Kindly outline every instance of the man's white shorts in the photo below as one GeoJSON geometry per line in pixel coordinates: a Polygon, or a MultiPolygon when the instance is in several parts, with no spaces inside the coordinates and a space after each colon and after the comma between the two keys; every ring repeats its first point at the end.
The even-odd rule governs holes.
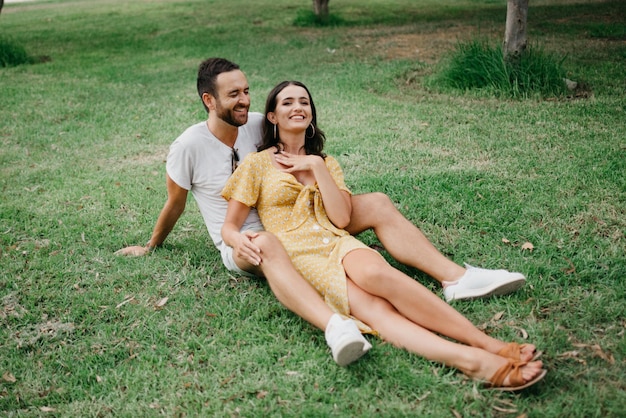
{"type": "Polygon", "coordinates": [[[223,244],[221,251],[221,257],[224,265],[230,272],[235,273],[239,275],[250,277],[257,277],[251,273],[241,269],[235,262],[233,256],[233,248],[223,244]]]}
{"type": "MultiPolygon", "coordinates": [[[[257,277],[257,276],[249,272],[242,270],[235,262],[233,256],[233,248],[226,245],[223,242],[220,251],[222,260],[225,267],[231,272],[241,275],[249,277],[257,277]]],[[[264,231],[261,227],[257,228],[249,228],[249,230],[257,231],[264,231]]]]}

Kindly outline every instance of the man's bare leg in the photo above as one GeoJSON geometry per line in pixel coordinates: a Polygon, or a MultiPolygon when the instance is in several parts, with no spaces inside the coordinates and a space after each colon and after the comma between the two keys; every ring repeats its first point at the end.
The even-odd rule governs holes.
{"type": "Polygon", "coordinates": [[[352,234],[357,234],[369,228],[373,229],[378,238],[388,252],[398,261],[408,266],[414,267],[428,274],[444,287],[444,295],[447,301],[478,298],[494,295],[505,295],[518,289],[525,284],[525,277],[520,273],[512,273],[505,270],[494,270],[478,269],[470,266],[466,269],[448,259],[435,248],[419,229],[405,218],[386,195],[382,193],[370,193],[361,195],[352,195],[352,212],[351,223],[346,229],[352,234]]]}
{"type": "Polygon", "coordinates": [[[357,234],[371,228],[390,255],[400,263],[419,269],[441,283],[445,281],[454,281],[465,275],[466,269],[447,258],[437,250],[421,231],[401,214],[387,196],[382,193],[370,193],[352,196],[352,211],[351,224],[346,228],[352,235],[357,234]]]}

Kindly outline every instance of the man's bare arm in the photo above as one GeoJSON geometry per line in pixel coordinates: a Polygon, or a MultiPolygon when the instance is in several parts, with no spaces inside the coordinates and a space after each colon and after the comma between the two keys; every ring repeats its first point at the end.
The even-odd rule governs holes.
{"type": "Polygon", "coordinates": [[[188,191],[177,184],[166,174],[166,182],[168,197],[166,202],[159,215],[151,237],[145,246],[131,246],[118,250],[115,255],[138,256],[142,256],[148,253],[154,248],[162,244],[169,234],[184,211],[186,204],[188,191]]]}

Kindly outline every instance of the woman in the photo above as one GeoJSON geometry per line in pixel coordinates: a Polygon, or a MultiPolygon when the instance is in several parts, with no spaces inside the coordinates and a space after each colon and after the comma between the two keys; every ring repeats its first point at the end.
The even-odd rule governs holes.
{"type": "Polygon", "coordinates": [[[222,194],[229,202],[222,235],[226,244],[234,247],[247,238],[240,230],[250,207],[256,207],[265,229],[278,237],[301,273],[323,296],[334,311],[356,320],[362,332],[380,334],[381,338],[426,358],[457,368],[470,377],[489,382],[488,386],[504,390],[519,390],[536,383],[546,374],[532,344],[506,343],[485,335],[454,309],[416,281],[389,265],[382,256],[362,243],[342,229],[349,223],[351,211],[350,194],[344,183],[342,172],[336,160],[323,154],[324,134],[317,126],[315,107],[308,89],[300,82],[282,82],[273,89],[267,100],[263,139],[259,152],[249,155],[231,177],[222,194]],[[441,338],[438,334],[457,340],[460,344],[441,338]]]}

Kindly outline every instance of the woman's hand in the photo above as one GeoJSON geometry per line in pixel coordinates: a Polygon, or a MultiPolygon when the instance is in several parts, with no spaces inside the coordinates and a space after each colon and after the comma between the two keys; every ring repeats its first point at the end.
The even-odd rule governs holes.
{"type": "Polygon", "coordinates": [[[251,241],[259,235],[257,232],[251,231],[244,231],[240,233],[231,235],[231,241],[233,249],[233,254],[235,258],[240,258],[254,266],[259,266],[262,261],[260,249],[251,241]]]}
{"type": "MultiPolygon", "coordinates": [[[[339,228],[344,228],[350,223],[351,205],[350,197],[348,193],[339,189],[336,184],[329,171],[323,158],[319,156],[311,155],[296,155],[284,152],[281,152],[275,155],[276,162],[285,167],[282,171],[288,173],[293,173],[299,171],[308,172],[312,174],[321,194],[324,207],[327,214],[331,222],[339,228]]],[[[303,184],[308,184],[307,178],[295,174],[296,178],[303,184]]]]}
{"type": "Polygon", "coordinates": [[[281,169],[282,172],[291,173],[301,171],[315,171],[316,168],[325,167],[324,161],[320,156],[312,155],[300,155],[292,154],[282,151],[274,155],[276,162],[285,168],[281,169]]]}

